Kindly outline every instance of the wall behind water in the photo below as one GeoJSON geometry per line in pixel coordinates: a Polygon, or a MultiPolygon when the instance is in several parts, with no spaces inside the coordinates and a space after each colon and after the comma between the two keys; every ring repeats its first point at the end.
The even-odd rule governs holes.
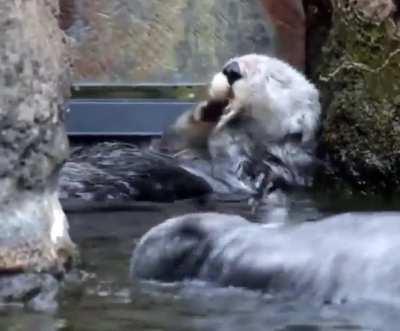
{"type": "Polygon", "coordinates": [[[255,0],[110,0],[60,0],[62,13],[60,25],[76,41],[77,51],[75,61],[75,81],[105,84],[116,83],[205,83],[220,66],[232,56],[252,52],[274,54],[276,47],[276,33],[262,1],[255,0]]]}

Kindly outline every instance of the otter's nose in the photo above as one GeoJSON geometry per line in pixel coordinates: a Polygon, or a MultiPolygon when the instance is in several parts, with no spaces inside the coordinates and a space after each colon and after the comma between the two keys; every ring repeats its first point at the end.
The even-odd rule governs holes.
{"type": "Polygon", "coordinates": [[[230,85],[232,85],[238,80],[243,77],[242,76],[240,71],[240,67],[237,61],[232,61],[224,67],[222,73],[226,76],[228,81],[230,85]]]}

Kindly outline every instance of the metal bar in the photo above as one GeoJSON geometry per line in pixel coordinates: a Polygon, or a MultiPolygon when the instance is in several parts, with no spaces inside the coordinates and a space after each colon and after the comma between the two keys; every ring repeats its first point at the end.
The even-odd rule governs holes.
{"type": "Polygon", "coordinates": [[[203,84],[179,84],[181,85],[160,84],[156,85],[152,84],[139,84],[129,85],[113,84],[109,85],[93,84],[74,84],[71,89],[72,98],[75,99],[143,99],[170,99],[182,101],[198,101],[207,98],[207,85],[203,84]]]}
{"type": "Polygon", "coordinates": [[[172,100],[154,100],[100,99],[93,100],[83,99],[72,99],[67,104],[66,121],[67,135],[74,136],[159,136],[181,114],[194,106],[195,102],[187,102],[172,100]]]}

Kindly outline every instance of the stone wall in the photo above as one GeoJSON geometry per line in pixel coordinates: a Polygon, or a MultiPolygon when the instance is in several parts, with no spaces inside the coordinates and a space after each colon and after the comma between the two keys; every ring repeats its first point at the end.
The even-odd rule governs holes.
{"type": "MultiPolygon", "coordinates": [[[[328,166],[324,168],[318,182],[324,185],[334,183],[341,187],[366,193],[381,192],[391,193],[400,191],[400,40],[399,17],[398,12],[392,0],[364,0],[360,1],[342,0],[332,0],[331,5],[331,26],[322,47],[322,52],[312,69],[312,75],[321,88],[326,111],[325,115],[321,149],[328,166]]],[[[328,10],[322,2],[320,4],[319,10],[328,10]]],[[[317,7],[317,11],[311,12],[310,20],[313,14],[320,12],[317,7]]]]}
{"type": "Polygon", "coordinates": [[[61,26],[76,42],[75,81],[106,84],[115,83],[204,83],[209,81],[213,74],[232,56],[253,52],[274,54],[277,42],[274,27],[260,0],[239,1],[235,0],[177,0],[171,1],[155,0],[61,0],[62,8],[61,26]]]}
{"type": "Polygon", "coordinates": [[[66,59],[66,38],[59,28],[55,17],[58,13],[58,2],[45,0],[1,0],[0,5],[0,73],[0,256],[0,272],[6,270],[20,271],[33,270],[47,270],[63,263],[65,258],[72,252],[73,247],[68,235],[67,222],[58,200],[56,192],[57,174],[68,153],[68,146],[63,124],[63,105],[64,97],[68,90],[68,63],[66,59]]]}

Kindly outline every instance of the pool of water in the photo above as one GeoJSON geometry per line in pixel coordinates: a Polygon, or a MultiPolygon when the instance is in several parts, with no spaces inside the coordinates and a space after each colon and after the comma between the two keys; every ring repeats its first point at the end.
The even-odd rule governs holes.
{"type": "MultiPolygon", "coordinates": [[[[0,331],[109,331],[135,330],[139,331],[178,330],[271,330],[278,331],[399,330],[400,320],[400,307],[377,305],[369,302],[335,305],[319,305],[309,302],[296,302],[269,296],[260,292],[234,288],[221,288],[199,282],[191,282],[166,285],[149,282],[131,284],[128,274],[130,254],[137,241],[148,229],[169,217],[197,210],[215,210],[241,214],[250,218],[248,205],[237,203],[215,204],[211,207],[190,202],[183,202],[174,204],[158,204],[134,205],[123,211],[97,211],[74,212],[69,214],[71,235],[79,247],[81,255],[80,275],[84,280],[83,284],[75,284],[71,281],[60,298],[60,309],[55,315],[47,314],[38,314],[22,311],[19,307],[0,309],[0,331]]],[[[324,214],[348,210],[389,210],[400,209],[397,200],[390,201],[383,199],[339,199],[320,196],[317,200],[304,195],[294,197],[288,220],[295,222],[315,219],[324,214]]],[[[262,212],[254,219],[259,221],[263,219],[262,212]]]]}

